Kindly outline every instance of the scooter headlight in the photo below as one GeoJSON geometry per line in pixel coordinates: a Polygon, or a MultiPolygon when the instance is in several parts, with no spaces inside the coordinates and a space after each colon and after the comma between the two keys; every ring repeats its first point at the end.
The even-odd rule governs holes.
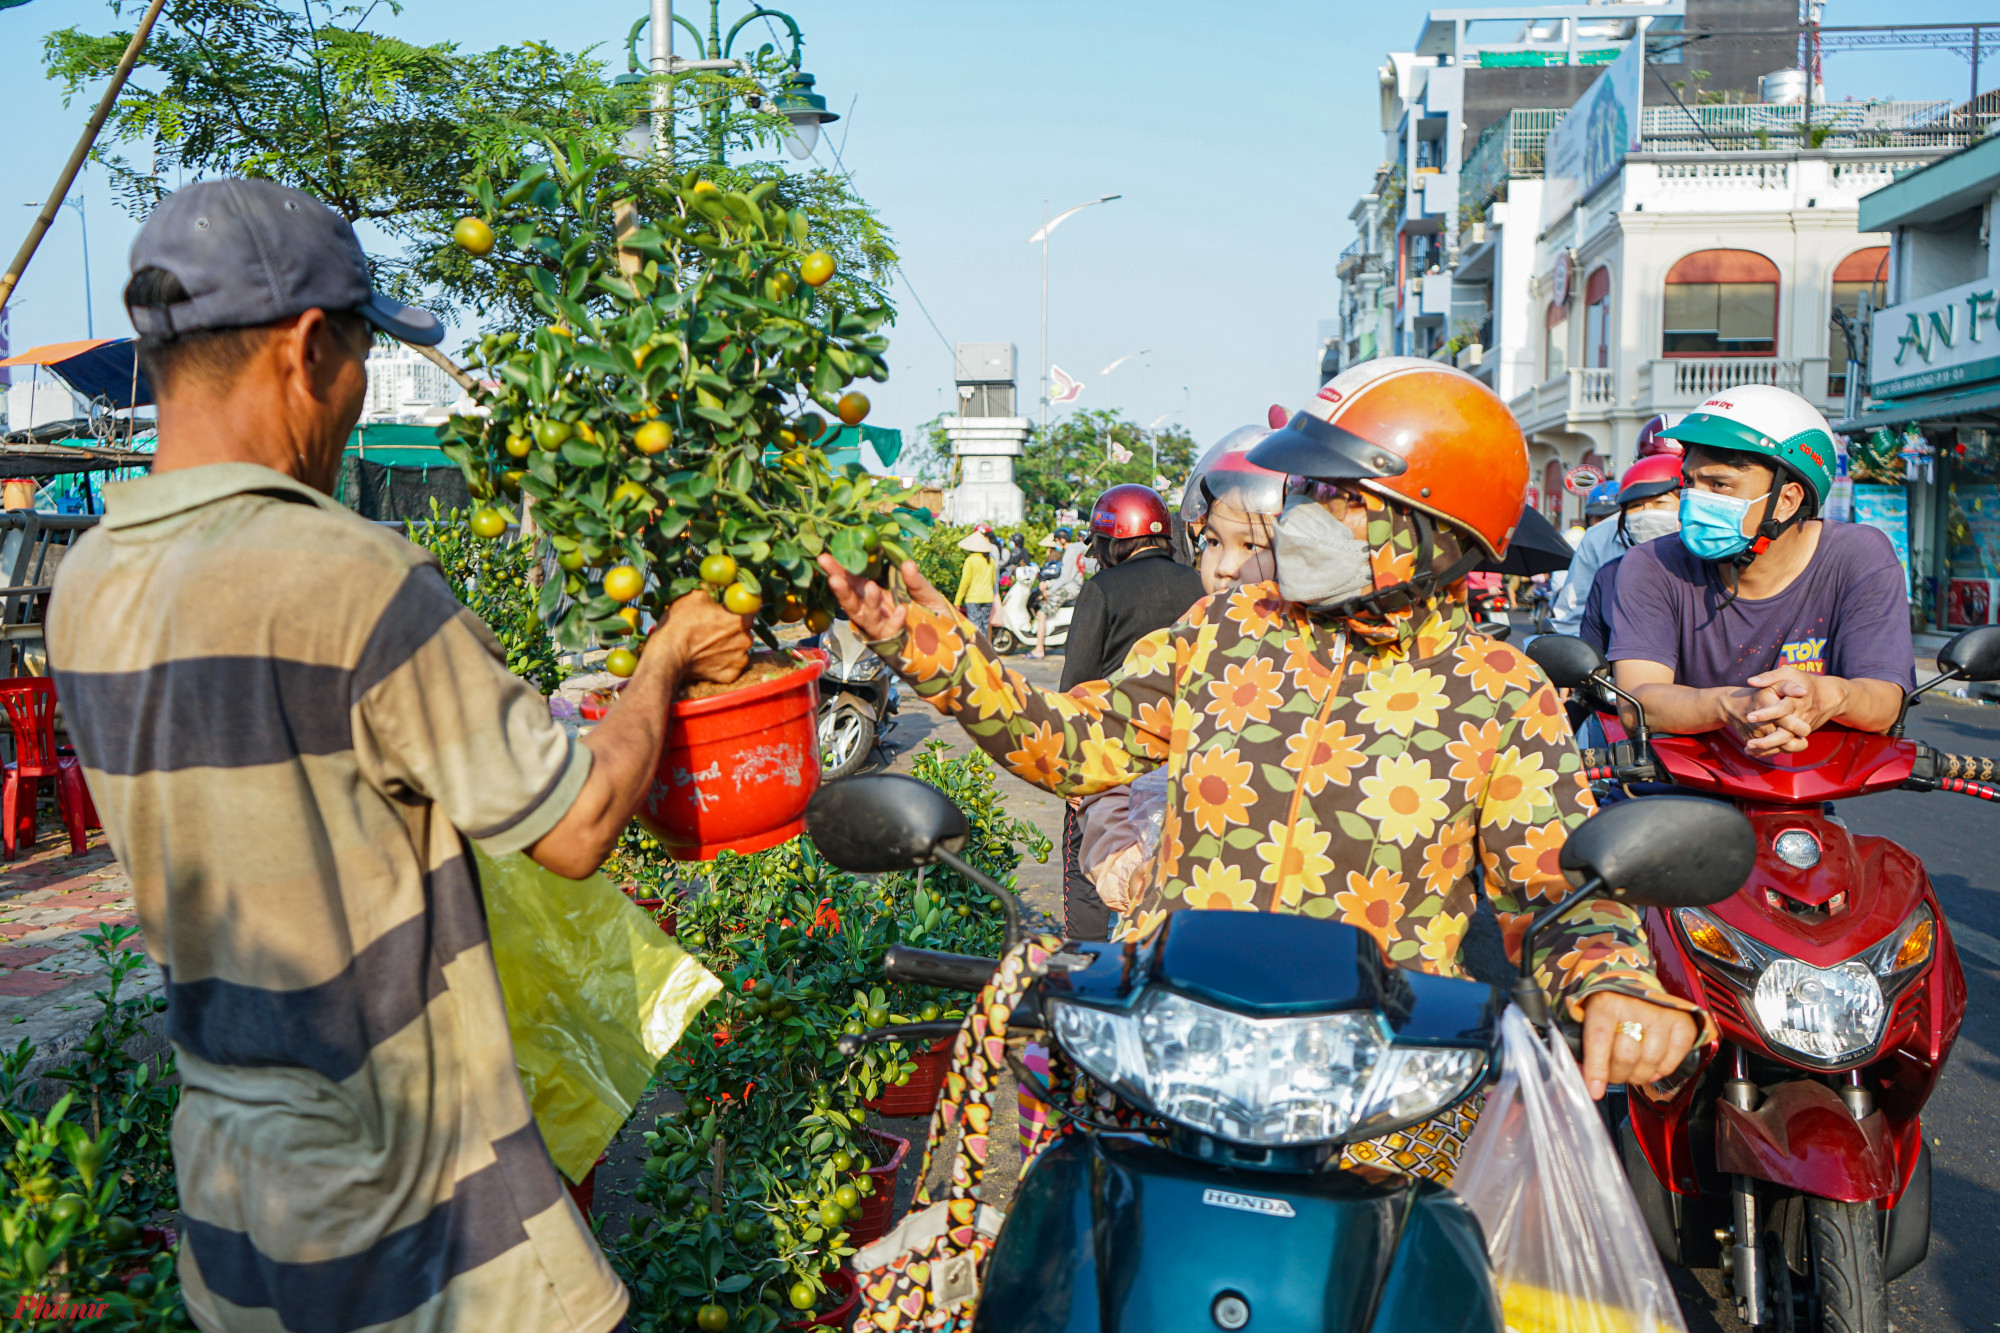
{"type": "Polygon", "coordinates": [[[1840,1061],[1871,1049],[1880,1039],[1888,1011],[1880,983],[1868,966],[1851,959],[1826,970],[1789,958],[1775,958],[1758,977],[1751,999],[1758,1023],[1771,1041],[1823,1061],[1840,1061]]]}
{"type": "Polygon", "coordinates": [[[836,656],[832,657],[826,673],[834,679],[859,683],[874,680],[884,673],[886,665],[879,656],[869,653],[857,659],[846,659],[836,656]]]}
{"type": "Polygon", "coordinates": [[[1170,991],[1152,990],[1127,1013],[1051,1001],[1054,1034],[1079,1066],[1126,1097],[1170,1120],[1232,1142],[1260,1146],[1285,1146],[1371,1138],[1428,1117],[1466,1095],[1485,1071],[1486,1049],[1396,1045],[1379,1014],[1369,1010],[1305,1017],[1253,1018],[1197,1002],[1170,991]]]}

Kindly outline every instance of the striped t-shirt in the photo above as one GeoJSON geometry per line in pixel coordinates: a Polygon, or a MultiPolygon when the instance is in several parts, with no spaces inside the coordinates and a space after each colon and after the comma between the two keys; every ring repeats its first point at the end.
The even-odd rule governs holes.
{"type": "Polygon", "coordinates": [[[106,517],[65,559],[51,603],[48,645],[64,713],[112,846],[133,883],[147,951],[167,974],[168,1022],[184,1087],[173,1143],[185,1225],[181,1267],[189,1309],[203,1329],[343,1333],[356,1330],[603,1333],[622,1317],[627,1298],[567,1195],[540,1139],[517,1074],[468,837],[495,854],[526,848],[559,822],[586,780],[590,755],[553,723],[542,698],[504,670],[497,641],[452,595],[430,555],[274,470],[234,462],[173,471],[106,488],[106,517]]]}

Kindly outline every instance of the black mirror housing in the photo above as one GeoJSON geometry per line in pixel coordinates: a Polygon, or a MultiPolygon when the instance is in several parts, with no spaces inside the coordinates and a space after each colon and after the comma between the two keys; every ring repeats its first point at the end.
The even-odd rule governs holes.
{"type": "Polygon", "coordinates": [[[909,776],[885,774],[842,779],[823,786],[813,797],[806,812],[807,832],[821,853],[835,866],[854,873],[869,874],[910,869],[933,862],[939,849],[955,853],[964,847],[971,831],[963,812],[936,788],[909,776]]]}
{"type": "Polygon", "coordinates": [[[1586,687],[1598,673],[1608,670],[1609,664],[1603,654],[1591,644],[1577,637],[1564,635],[1539,635],[1526,646],[1526,653],[1557,688],[1578,689],[1586,687]]]}
{"type": "Polygon", "coordinates": [[[1754,866],[1758,841],[1751,824],[1737,809],[1724,802],[1694,797],[1660,796],[1617,802],[1590,818],[1568,836],[1558,862],[1571,884],[1581,885],[1593,877],[1601,879],[1611,897],[1635,906],[1666,908],[1704,906],[1729,897],[1744,885],[1754,866]]]}
{"type": "Polygon", "coordinates": [[[1954,637],[1936,655],[1940,668],[1964,680],[1978,682],[2000,679],[2000,624],[1967,629],[1954,637]]]}

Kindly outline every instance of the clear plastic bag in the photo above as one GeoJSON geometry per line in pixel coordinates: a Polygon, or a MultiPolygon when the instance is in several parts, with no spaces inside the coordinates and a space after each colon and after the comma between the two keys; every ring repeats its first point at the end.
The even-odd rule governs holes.
{"type": "Polygon", "coordinates": [[[1599,1114],[1570,1052],[1558,1036],[1545,1045],[1516,1007],[1509,1007],[1502,1020],[1503,1071],[1462,1154],[1452,1187],[1476,1214],[1485,1232],[1506,1327],[1512,1333],[1687,1333],[1678,1305],[1599,1114]]]}
{"type": "Polygon", "coordinates": [[[1130,794],[1127,818],[1137,833],[1138,843],[1149,862],[1157,850],[1160,841],[1168,792],[1168,770],[1164,764],[1135,779],[1129,786],[1130,794]]]}
{"type": "Polygon", "coordinates": [[[663,933],[656,922],[598,874],[573,882],[547,871],[520,852],[496,860],[477,854],[493,952],[520,1076],[552,1159],[567,1178],[580,1183],[635,1107],[659,1061],[721,988],[719,980],[663,933]]]}

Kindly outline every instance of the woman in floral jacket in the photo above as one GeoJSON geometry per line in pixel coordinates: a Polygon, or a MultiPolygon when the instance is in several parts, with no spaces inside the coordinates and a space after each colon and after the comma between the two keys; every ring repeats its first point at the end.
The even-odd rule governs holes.
{"type": "MultiPolygon", "coordinates": [[[[1279,529],[1279,579],[1204,599],[1179,623],[1138,642],[1115,675],[1064,694],[1029,686],[906,564],[912,606],[822,560],[853,623],[915,689],[1019,777],[1062,796],[1094,794],[1165,763],[1171,786],[1159,850],[1126,937],[1143,939],[1171,911],[1189,908],[1292,912],[1347,923],[1373,934],[1391,963],[1461,977],[1460,947],[1476,904],[1475,857],[1513,956],[1531,916],[1570,891],[1557,863],[1566,835],[1595,809],[1562,705],[1536,667],[1518,651],[1468,629],[1463,570],[1510,537],[1526,482],[1525,446],[1504,407],[1482,384],[1435,362],[1370,362],[1329,385],[1315,405],[1258,448],[1258,463],[1319,478],[1340,473],[1323,455],[1328,424],[1351,445],[1357,431],[1402,445],[1360,444],[1404,468],[1370,486],[1348,474],[1320,506],[1366,546],[1364,580],[1374,591],[1324,614],[1284,597],[1286,528],[1279,529]],[[1446,492],[1454,482],[1479,488],[1453,513],[1446,492]],[[1481,518],[1505,508],[1509,516],[1487,538],[1481,518]],[[1402,485],[1432,504],[1401,503],[1402,485]]],[[[1661,989],[1634,910],[1597,899],[1538,937],[1534,972],[1548,994],[1585,1025],[1585,1076],[1598,1096],[1606,1083],[1665,1078],[1697,1038],[1699,1013],[1661,989]]],[[[1349,1157],[1447,1177],[1472,1110],[1352,1150],[1349,1157]]]]}

